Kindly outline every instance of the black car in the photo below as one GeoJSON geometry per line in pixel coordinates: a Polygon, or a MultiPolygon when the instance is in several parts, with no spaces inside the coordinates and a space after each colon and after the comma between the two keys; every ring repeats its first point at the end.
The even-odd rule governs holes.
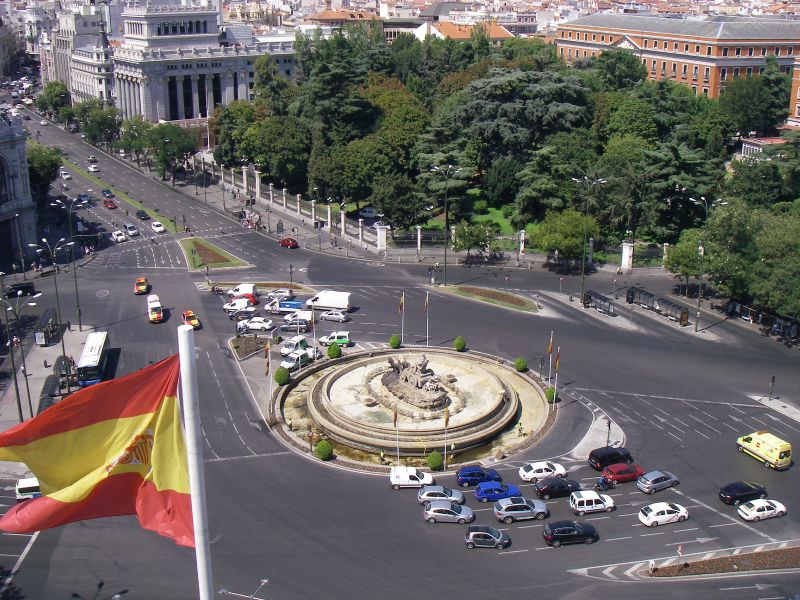
{"type": "Polygon", "coordinates": [[[150,217],[146,211],[142,210],[138,210],[136,213],[136,217],[143,221],[149,220],[151,218],[150,217]]]}
{"type": "Polygon", "coordinates": [[[760,498],[766,498],[768,494],[767,489],[762,485],[758,483],[741,481],[737,481],[723,487],[719,491],[719,498],[725,504],[738,506],[741,503],[760,498]]]}
{"type": "Polygon", "coordinates": [[[634,462],[631,454],[625,447],[616,447],[606,446],[591,451],[588,458],[588,462],[591,467],[598,471],[602,471],[606,467],[612,464],[624,463],[631,464],[634,462]]]}
{"type": "Polygon", "coordinates": [[[3,296],[6,298],[15,298],[21,295],[24,296],[31,296],[36,294],[36,291],[33,282],[20,282],[18,283],[13,283],[5,287],[3,291],[3,296]]]}
{"type": "Polygon", "coordinates": [[[547,544],[554,547],[558,547],[563,544],[580,543],[590,544],[598,540],[599,536],[595,528],[590,524],[575,521],[566,520],[552,522],[546,525],[543,529],[542,534],[544,539],[547,544]]]}
{"type": "Polygon", "coordinates": [[[571,492],[581,491],[581,487],[579,483],[573,480],[557,477],[547,477],[534,484],[534,488],[535,492],[540,499],[547,500],[551,498],[570,496],[571,492]]]}

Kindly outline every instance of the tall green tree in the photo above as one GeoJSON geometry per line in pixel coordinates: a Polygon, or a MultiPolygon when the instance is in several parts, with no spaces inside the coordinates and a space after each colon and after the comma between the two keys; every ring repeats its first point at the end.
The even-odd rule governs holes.
{"type": "Polygon", "coordinates": [[[800,278],[800,211],[782,213],[773,213],[765,217],[764,226],[757,237],[756,241],[761,259],[755,262],[751,289],[756,302],[769,307],[780,315],[788,316],[796,319],[800,319],[800,287],[797,283],[800,278]]]}
{"type": "Polygon", "coordinates": [[[496,245],[496,238],[499,231],[499,227],[496,223],[487,221],[474,223],[469,223],[463,221],[456,225],[452,243],[453,249],[457,252],[467,250],[468,257],[473,249],[483,252],[488,252],[494,249],[496,245]]]}
{"type": "Polygon", "coordinates": [[[214,133],[217,143],[213,153],[216,163],[229,167],[240,166],[247,158],[242,151],[245,134],[251,125],[264,116],[257,114],[255,105],[249,102],[240,100],[220,107],[208,125],[214,133]]]}
{"type": "Polygon", "coordinates": [[[687,229],[681,233],[678,243],[669,247],[665,262],[665,266],[666,270],[674,274],[681,281],[685,284],[685,296],[689,295],[688,289],[691,276],[699,279],[701,270],[699,249],[702,235],[702,231],[698,229],[687,229]]]}
{"type": "Polygon", "coordinates": [[[789,114],[789,103],[792,84],[791,76],[782,72],[775,56],[770,54],[766,59],[765,69],[761,78],[767,91],[769,98],[766,109],[767,115],[768,131],[773,131],[785,122],[789,114]]]}
{"type": "Polygon", "coordinates": [[[736,78],[729,82],[719,97],[720,108],[731,121],[741,135],[746,136],[752,131],[763,134],[771,130],[774,126],[770,110],[773,105],[773,98],[762,77],[758,76],[736,78]]]}
{"type": "Polygon", "coordinates": [[[70,95],[67,87],[62,81],[54,80],[46,83],[43,88],[42,92],[37,99],[37,106],[42,109],[49,111],[55,114],[62,108],[70,105],[70,95]]]}
{"type": "Polygon", "coordinates": [[[522,168],[522,164],[514,158],[505,157],[496,160],[490,167],[485,178],[485,191],[490,204],[495,207],[499,207],[513,202],[520,187],[520,183],[517,179],[517,175],[522,168]]]}
{"type": "Polygon", "coordinates": [[[82,114],[81,123],[81,129],[87,141],[91,143],[104,142],[112,142],[118,137],[121,124],[119,111],[115,108],[109,107],[107,108],[91,108],[82,114]]]}
{"type": "Polygon", "coordinates": [[[295,190],[306,188],[307,172],[310,153],[310,134],[304,123],[297,118],[285,116],[269,116],[251,125],[244,133],[239,150],[247,159],[255,164],[264,177],[283,187],[295,190]]]}
{"type": "Polygon", "coordinates": [[[62,156],[56,148],[47,147],[32,141],[28,144],[27,155],[29,181],[32,197],[40,211],[49,203],[48,194],[50,186],[56,179],[62,163],[62,156]]]}
{"type": "Polygon", "coordinates": [[[619,48],[605,51],[595,58],[593,65],[598,71],[608,91],[623,91],[631,88],[640,82],[646,79],[647,73],[646,68],[635,54],[628,50],[619,48]]]}
{"type": "Polygon", "coordinates": [[[256,59],[254,63],[254,77],[253,90],[255,97],[263,100],[267,105],[271,113],[275,115],[287,115],[288,106],[293,98],[295,88],[289,79],[280,74],[276,59],[270,54],[264,54],[256,59]]]}
{"type": "Polygon", "coordinates": [[[427,213],[425,209],[428,200],[417,190],[416,183],[407,174],[394,172],[380,175],[375,179],[372,194],[370,198],[371,202],[383,215],[383,220],[392,227],[392,232],[408,229],[427,220],[427,213]]]}
{"type": "Polygon", "coordinates": [[[146,157],[150,150],[149,143],[150,132],[154,126],[151,122],[145,120],[140,114],[132,118],[122,122],[120,139],[117,146],[136,158],[138,165],[142,156],[146,157]]]}
{"type": "Polygon", "coordinates": [[[569,209],[562,212],[548,211],[544,219],[540,224],[535,244],[549,252],[558,251],[560,257],[567,259],[577,259],[583,257],[584,239],[591,237],[597,238],[599,234],[599,227],[597,221],[593,216],[585,215],[581,212],[569,209]]]}
{"type": "Polygon", "coordinates": [[[768,207],[785,198],[785,191],[778,161],[768,161],[755,158],[746,158],[741,160],[733,161],[732,166],[733,174],[725,184],[726,196],[740,198],[752,206],[768,207]]]}
{"type": "Polygon", "coordinates": [[[154,126],[149,132],[149,144],[156,161],[156,170],[164,179],[169,172],[174,180],[175,169],[197,152],[197,141],[187,130],[173,124],[165,123],[154,126]]]}

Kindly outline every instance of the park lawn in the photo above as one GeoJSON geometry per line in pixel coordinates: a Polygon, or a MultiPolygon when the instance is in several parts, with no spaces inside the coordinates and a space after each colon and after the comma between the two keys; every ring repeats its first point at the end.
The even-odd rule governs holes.
{"type": "Polygon", "coordinates": [[[186,257],[187,263],[193,270],[198,270],[207,268],[214,269],[248,266],[247,263],[237,258],[220,248],[203,239],[194,237],[190,237],[179,240],[179,241],[186,257]]]}

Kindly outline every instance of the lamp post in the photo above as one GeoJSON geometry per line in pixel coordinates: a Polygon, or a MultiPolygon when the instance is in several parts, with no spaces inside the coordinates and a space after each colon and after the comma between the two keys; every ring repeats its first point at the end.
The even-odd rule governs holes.
{"type": "Polygon", "coordinates": [[[60,308],[60,303],[57,280],[58,269],[56,263],[57,252],[65,247],[75,245],[72,241],[68,242],[62,237],[53,248],[46,238],[42,238],[41,241],[44,245],[44,247],[34,244],[29,244],[29,247],[36,248],[37,253],[42,254],[46,254],[53,264],[53,275],[57,309],[57,317],[62,351],[62,355],[65,357],[67,370],[67,393],[70,393],[70,388],[71,366],[67,357],[64,342],[64,336],[60,308]]]}
{"type": "Polygon", "coordinates": [[[445,288],[447,285],[447,252],[449,233],[448,189],[448,181],[452,175],[459,173],[462,169],[450,164],[443,166],[435,166],[431,168],[431,171],[444,176],[444,203],[445,225],[444,267],[443,276],[443,281],[445,288]]]}
{"type": "MultiPolygon", "coordinates": [[[[21,342],[22,338],[21,332],[19,326],[19,315],[22,309],[26,306],[36,306],[37,302],[31,302],[42,295],[41,292],[36,294],[20,305],[20,300],[22,296],[22,290],[18,290],[17,295],[16,303],[12,305],[4,298],[0,299],[6,307],[6,311],[10,311],[14,315],[15,323],[15,338],[20,340],[20,344],[22,360],[22,366],[30,415],[33,417],[32,401],[31,396],[26,365],[24,349],[21,342]]],[[[8,319],[6,319],[7,330],[8,335],[8,319]]]]}
{"type": "MultiPolygon", "coordinates": [[[[697,307],[695,326],[694,330],[698,333],[699,327],[699,323],[701,315],[701,305],[703,289],[704,265],[704,258],[705,250],[701,239],[698,245],[698,251],[700,258],[700,264],[699,283],[697,307]]],[[[696,205],[703,207],[706,222],[708,219],[710,208],[727,205],[727,201],[720,199],[713,200],[709,202],[703,195],[698,199],[690,197],[689,200],[696,205]]],[[[687,282],[687,295],[688,293],[688,280],[687,282]]]]}
{"type": "Polygon", "coordinates": [[[16,235],[18,247],[20,258],[21,268],[23,276],[23,280],[27,280],[26,276],[25,257],[23,253],[23,248],[22,248],[20,231],[21,225],[21,219],[19,213],[15,214],[16,222],[16,235]]]}
{"type": "Polygon", "coordinates": [[[580,303],[585,306],[583,302],[585,281],[585,266],[587,239],[587,225],[586,221],[588,216],[588,204],[589,198],[595,186],[605,184],[606,180],[602,178],[592,180],[586,176],[579,179],[573,177],[572,180],[586,188],[586,192],[584,206],[583,241],[582,250],[581,273],[580,303]]]}
{"type": "MultiPolygon", "coordinates": [[[[9,350],[9,354],[11,358],[11,363],[13,375],[15,394],[18,410],[19,420],[21,424],[24,420],[17,377],[17,373],[13,351],[14,351],[8,320],[6,317],[6,327],[7,343],[9,350]]],[[[4,272],[0,272],[0,290],[4,289],[3,279],[6,274],[4,272]]]]}
{"type": "Polygon", "coordinates": [[[74,251],[73,231],[72,230],[72,215],[75,205],[81,206],[85,206],[89,204],[89,200],[84,200],[79,202],[77,198],[73,198],[66,203],[59,199],[51,203],[51,206],[58,206],[67,210],[69,231],[69,240],[73,245],[70,247],[73,265],[72,267],[76,301],[76,305],[79,329],[79,332],[82,331],[82,314],[80,306],[78,285],[77,282],[77,266],[74,251]]]}

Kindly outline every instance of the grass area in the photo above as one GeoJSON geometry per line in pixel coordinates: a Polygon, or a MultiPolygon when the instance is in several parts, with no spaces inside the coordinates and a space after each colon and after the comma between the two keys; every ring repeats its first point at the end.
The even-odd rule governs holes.
{"type": "Polygon", "coordinates": [[[477,223],[482,222],[492,222],[498,225],[500,234],[503,235],[513,235],[518,232],[512,225],[510,220],[503,215],[501,209],[489,208],[486,214],[478,215],[473,215],[473,222],[477,223]]]}
{"type": "Polygon", "coordinates": [[[213,269],[248,266],[246,263],[207,241],[196,237],[190,237],[179,240],[181,246],[186,257],[188,263],[192,269],[197,270],[208,268],[213,269]]]}
{"type": "Polygon", "coordinates": [[[535,302],[518,295],[493,289],[470,286],[454,286],[446,290],[461,296],[488,303],[525,312],[538,312],[538,307],[535,302]]]}

